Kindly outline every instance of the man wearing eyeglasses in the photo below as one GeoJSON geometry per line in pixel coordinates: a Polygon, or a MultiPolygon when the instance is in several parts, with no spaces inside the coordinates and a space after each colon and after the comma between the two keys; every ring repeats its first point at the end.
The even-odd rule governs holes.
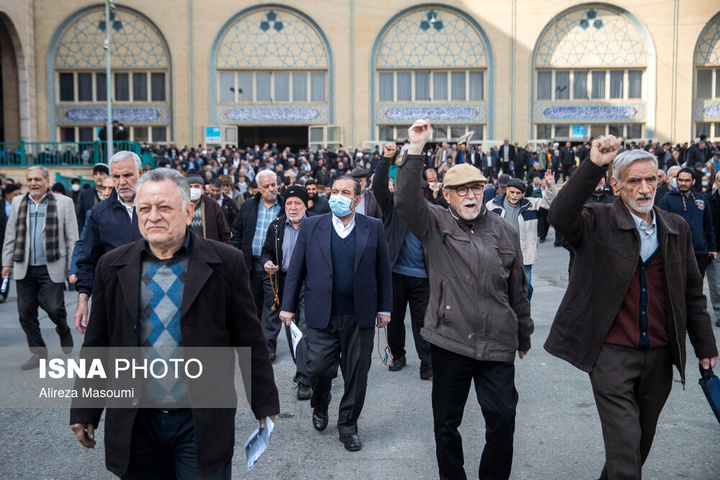
{"type": "Polygon", "coordinates": [[[409,129],[410,148],[398,168],[394,206],[425,249],[430,294],[421,335],[430,343],[433,369],[432,401],[437,458],[440,479],[465,478],[461,435],[458,431],[472,381],[486,423],[486,443],[479,467],[479,478],[508,479],[511,473],[515,416],[518,396],[514,383],[514,362],[516,351],[521,360],[530,348],[530,336],[534,329],[527,297],[527,287],[518,232],[499,216],[489,213],[483,202],[483,185],[485,179],[477,168],[468,164],[455,165],[444,176],[443,194],[449,204],[448,208],[426,204],[422,194],[423,148],[430,134],[430,120],[417,120],[409,129]]]}

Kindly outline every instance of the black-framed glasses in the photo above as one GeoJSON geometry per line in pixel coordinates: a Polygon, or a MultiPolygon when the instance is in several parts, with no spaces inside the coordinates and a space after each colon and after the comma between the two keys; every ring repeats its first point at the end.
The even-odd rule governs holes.
{"type": "Polygon", "coordinates": [[[456,187],[455,190],[458,195],[462,197],[466,196],[469,190],[471,190],[475,196],[479,196],[483,194],[484,186],[482,185],[475,185],[470,187],[464,186],[456,187]]]}

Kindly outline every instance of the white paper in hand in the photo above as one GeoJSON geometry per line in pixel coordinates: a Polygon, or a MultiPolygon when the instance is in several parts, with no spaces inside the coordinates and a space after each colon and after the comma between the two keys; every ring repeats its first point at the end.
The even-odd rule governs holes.
{"type": "Polygon", "coordinates": [[[274,429],[274,422],[269,417],[265,417],[265,428],[260,428],[259,421],[257,427],[247,440],[245,445],[245,449],[247,460],[248,470],[251,470],[256,462],[257,462],[268,446],[270,437],[274,429]]]}
{"type": "Polygon", "coordinates": [[[290,322],[290,327],[294,357],[297,358],[297,346],[301,339],[302,339],[303,335],[301,331],[294,322],[290,322]]]}

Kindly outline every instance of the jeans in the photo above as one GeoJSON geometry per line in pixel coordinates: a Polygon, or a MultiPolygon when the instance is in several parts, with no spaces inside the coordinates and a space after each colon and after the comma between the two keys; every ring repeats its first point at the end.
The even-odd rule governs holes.
{"type": "Polygon", "coordinates": [[[48,315],[50,319],[56,326],[56,331],[60,336],[70,332],[67,322],[67,314],[64,302],[64,285],[60,283],[54,283],[50,278],[46,266],[29,266],[25,277],[21,280],[17,280],[17,291],[19,322],[26,335],[29,348],[32,353],[47,358],[47,347],[42,337],[38,317],[38,307],[42,308],[48,315]]]}
{"type": "Polygon", "coordinates": [[[489,361],[480,361],[431,345],[433,368],[432,402],[436,448],[440,479],[461,480],[467,478],[464,469],[464,457],[462,447],[462,439],[458,429],[461,423],[471,383],[474,382],[477,399],[481,407],[486,427],[486,442],[481,458],[478,475],[483,480],[508,479],[511,471],[513,452],[513,441],[518,394],[514,384],[514,364],[489,361]]]}
{"type": "Polygon", "coordinates": [[[158,409],[139,409],[134,423],[128,471],[122,476],[123,480],[147,479],[158,480],[231,480],[232,462],[229,462],[218,470],[204,475],[200,474],[195,446],[195,436],[192,410],[184,409],[173,411],[165,411],[158,409]]]}
{"type": "Polygon", "coordinates": [[[524,265],[525,277],[526,275],[528,286],[528,301],[531,301],[532,296],[533,292],[532,281],[532,265],[524,265]]]}

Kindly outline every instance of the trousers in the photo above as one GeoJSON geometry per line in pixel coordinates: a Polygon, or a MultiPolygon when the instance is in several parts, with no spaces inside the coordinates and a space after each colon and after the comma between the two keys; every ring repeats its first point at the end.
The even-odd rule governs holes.
{"type": "Polygon", "coordinates": [[[511,471],[513,454],[513,442],[518,395],[514,383],[514,365],[510,363],[483,361],[457,354],[431,344],[433,368],[432,402],[437,459],[440,479],[466,479],[461,435],[458,430],[461,423],[471,384],[474,382],[476,397],[481,407],[486,427],[486,444],[482,454],[478,472],[479,479],[508,479],[511,471]]]}
{"type": "Polygon", "coordinates": [[[357,434],[357,422],[363,408],[367,387],[367,380],[373,347],[374,328],[361,328],[357,325],[354,315],[331,315],[327,328],[323,329],[308,328],[307,339],[308,368],[312,389],[311,406],[315,409],[327,411],[333,379],[337,377],[338,365],[342,372],[344,383],[344,391],[340,402],[337,425],[340,434],[357,434]]]}
{"type": "Polygon", "coordinates": [[[408,302],[410,307],[411,327],[416,350],[420,360],[420,370],[425,371],[433,367],[430,352],[430,344],[419,334],[423,326],[425,312],[429,301],[429,282],[427,278],[412,277],[393,272],[392,276],[393,284],[393,302],[392,321],[387,325],[388,343],[394,358],[400,358],[406,356],[405,343],[406,338],[405,317],[408,302]]]}
{"type": "Polygon", "coordinates": [[[56,326],[56,331],[60,336],[69,332],[67,321],[67,314],[64,301],[64,291],[63,284],[53,282],[48,273],[46,265],[41,266],[29,266],[25,277],[21,280],[17,280],[17,294],[19,321],[24,332],[31,352],[42,357],[47,357],[47,348],[42,336],[38,316],[38,307],[42,308],[48,315],[50,319],[56,326]]]}
{"type": "Polygon", "coordinates": [[[231,480],[232,462],[229,462],[217,471],[202,475],[199,469],[195,446],[195,436],[192,410],[186,409],[171,411],[156,409],[139,409],[134,423],[131,446],[131,453],[128,471],[122,476],[123,480],[147,479],[152,480],[231,480]]]}
{"type": "Polygon", "coordinates": [[[591,373],[590,378],[601,423],[605,448],[606,461],[600,479],[605,480],[621,480],[640,479],[642,466],[650,451],[654,437],[659,416],[669,395],[672,385],[672,359],[669,347],[665,346],[651,349],[639,349],[603,343],[591,373]]]}

